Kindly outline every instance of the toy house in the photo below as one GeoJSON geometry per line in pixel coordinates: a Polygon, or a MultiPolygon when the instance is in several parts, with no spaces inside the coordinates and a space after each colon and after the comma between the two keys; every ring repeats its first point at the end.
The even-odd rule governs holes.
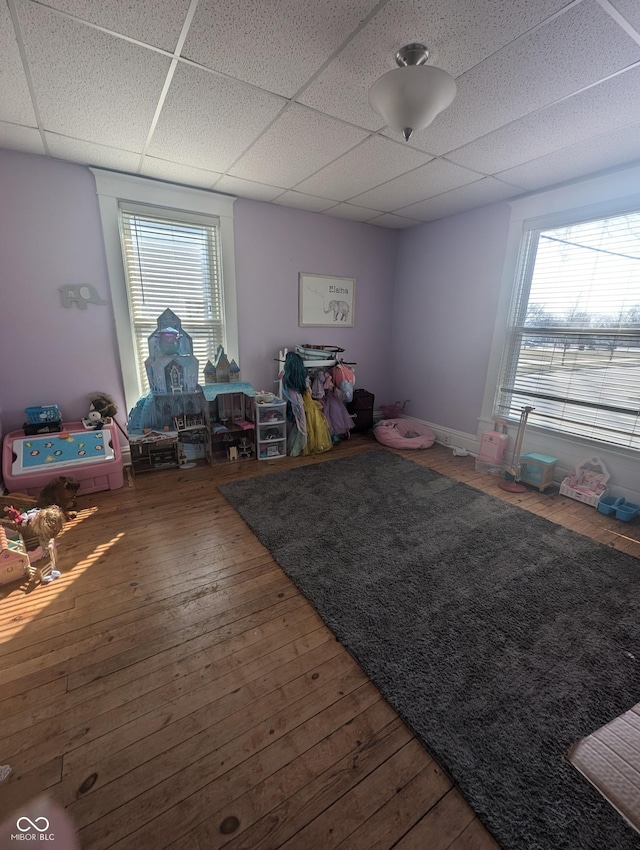
{"type": "Polygon", "coordinates": [[[229,368],[230,366],[228,358],[221,344],[217,349],[214,364],[215,368],[216,380],[219,383],[229,382],[229,368]]]}
{"type": "Polygon", "coordinates": [[[236,382],[240,381],[240,369],[235,360],[229,361],[222,345],[218,345],[214,359],[214,362],[208,361],[203,370],[205,384],[236,382]]]}
{"type": "Polygon", "coordinates": [[[30,577],[30,560],[23,541],[17,534],[12,534],[0,524],[0,585],[2,585],[30,577]]]}
{"type": "Polygon", "coordinates": [[[217,383],[216,370],[214,365],[209,359],[205,366],[203,371],[205,384],[217,383]]]}
{"type": "Polygon", "coordinates": [[[181,319],[168,308],[157,318],[157,328],[148,338],[149,357],[144,362],[150,388],[148,394],[140,399],[129,415],[128,430],[130,435],[142,434],[146,429],[162,431],[166,429],[173,430],[175,417],[202,417],[203,402],[198,381],[199,360],[194,356],[192,338],[182,327],[181,319]]]}
{"type": "Polygon", "coordinates": [[[597,508],[599,501],[607,492],[607,485],[610,475],[603,461],[598,457],[592,457],[586,459],[576,466],[573,473],[565,477],[561,484],[559,492],[563,495],[597,508]]]}
{"type": "Polygon", "coordinates": [[[240,449],[239,456],[244,457],[252,456],[247,451],[247,445],[253,446],[255,433],[254,404],[255,391],[249,382],[226,382],[213,384],[206,384],[202,389],[205,398],[206,448],[206,457],[210,463],[230,459],[230,448],[240,449]]]}
{"type": "Polygon", "coordinates": [[[148,338],[149,355],[144,364],[151,388],[130,413],[128,427],[134,468],[140,471],[180,465],[181,454],[190,460],[206,457],[209,461],[230,459],[230,448],[237,448],[239,457],[251,456],[246,447],[253,446],[255,433],[253,406],[254,390],[250,383],[240,381],[240,370],[235,360],[230,363],[223,347],[218,346],[213,363],[208,360],[204,370],[204,386],[198,385],[198,360],[193,354],[193,344],[190,336],[183,328],[179,317],[168,308],[157,318],[157,328],[148,338]]]}

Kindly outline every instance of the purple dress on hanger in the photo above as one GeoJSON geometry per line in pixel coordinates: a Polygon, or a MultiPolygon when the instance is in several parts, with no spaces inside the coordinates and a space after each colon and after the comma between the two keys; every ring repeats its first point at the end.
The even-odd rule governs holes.
{"type": "Polygon", "coordinates": [[[328,423],[331,436],[342,436],[347,435],[354,426],[354,421],[349,413],[343,400],[344,397],[341,391],[335,388],[331,375],[326,372],[324,384],[324,398],[322,399],[323,411],[328,423]]]}

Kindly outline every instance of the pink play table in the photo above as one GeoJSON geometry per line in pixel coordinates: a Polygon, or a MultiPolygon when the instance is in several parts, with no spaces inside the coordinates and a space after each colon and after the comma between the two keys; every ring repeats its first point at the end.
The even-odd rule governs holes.
{"type": "Polygon", "coordinates": [[[22,430],[8,433],[4,438],[2,454],[2,472],[5,485],[9,492],[20,492],[35,496],[51,479],[61,475],[73,477],[80,482],[79,495],[123,487],[123,463],[117,430],[114,424],[105,425],[98,431],[86,430],[81,422],[71,422],[64,425],[63,432],[26,436],[22,430]]]}

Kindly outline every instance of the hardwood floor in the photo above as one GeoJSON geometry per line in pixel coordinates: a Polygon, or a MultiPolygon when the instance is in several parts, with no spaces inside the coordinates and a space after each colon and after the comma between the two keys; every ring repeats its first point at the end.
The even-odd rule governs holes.
{"type": "MultiPolygon", "coordinates": [[[[121,490],[80,497],[80,516],[66,526],[58,547],[62,578],[26,592],[12,585],[0,589],[0,765],[10,764],[13,774],[0,785],[0,820],[45,789],[68,809],[79,831],[83,849],[260,850],[390,850],[488,850],[498,847],[455,788],[218,491],[216,484],[382,448],[369,437],[355,436],[323,456],[267,462],[249,462],[140,474],[121,490]]],[[[638,525],[620,523],[563,496],[505,493],[490,475],[476,473],[472,457],[456,458],[442,446],[400,454],[633,555],[640,556],[638,525]]]]}

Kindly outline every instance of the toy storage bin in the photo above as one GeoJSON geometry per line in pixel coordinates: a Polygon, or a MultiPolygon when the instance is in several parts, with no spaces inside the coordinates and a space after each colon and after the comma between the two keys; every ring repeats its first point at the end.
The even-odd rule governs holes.
{"type": "Polygon", "coordinates": [[[381,404],[381,408],[383,419],[398,419],[404,413],[406,405],[410,402],[406,400],[402,403],[398,401],[392,404],[381,404]]]}
{"type": "Polygon", "coordinates": [[[275,397],[271,403],[256,401],[255,408],[257,455],[258,460],[269,460],[286,457],[287,447],[286,401],[275,397]]]}
{"type": "Polygon", "coordinates": [[[34,406],[24,409],[30,424],[39,424],[45,422],[56,422],[61,421],[61,413],[58,405],[46,405],[42,406],[34,406]]]}
{"type": "Polygon", "coordinates": [[[627,522],[637,516],[640,511],[640,505],[629,502],[625,502],[616,509],[615,515],[617,519],[627,522]]]}
{"type": "Polygon", "coordinates": [[[625,500],[623,497],[607,496],[602,496],[598,502],[597,511],[605,515],[610,515],[615,514],[617,509],[624,504],[625,500]]]}
{"type": "Polygon", "coordinates": [[[529,453],[520,456],[520,467],[519,480],[538,488],[542,493],[553,484],[554,472],[558,459],[554,457],[538,453],[529,453]]]}

